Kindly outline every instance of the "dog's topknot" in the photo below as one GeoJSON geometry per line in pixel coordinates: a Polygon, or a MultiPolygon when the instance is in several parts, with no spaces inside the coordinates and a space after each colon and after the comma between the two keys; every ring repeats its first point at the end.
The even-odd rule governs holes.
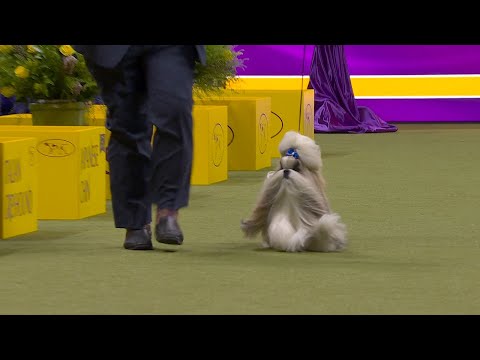
{"type": "Polygon", "coordinates": [[[309,169],[313,171],[318,170],[322,167],[322,163],[321,152],[319,145],[312,139],[306,136],[302,135],[295,131],[289,131],[285,133],[285,134],[279,145],[279,150],[282,156],[286,156],[288,151],[291,149],[295,149],[298,154],[300,161],[309,169]]]}

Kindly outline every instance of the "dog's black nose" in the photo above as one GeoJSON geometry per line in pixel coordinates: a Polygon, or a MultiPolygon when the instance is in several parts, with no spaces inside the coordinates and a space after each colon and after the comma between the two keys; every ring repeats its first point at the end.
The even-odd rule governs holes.
{"type": "Polygon", "coordinates": [[[288,178],[289,177],[290,171],[289,169],[285,169],[283,173],[284,177],[284,178],[288,178]]]}

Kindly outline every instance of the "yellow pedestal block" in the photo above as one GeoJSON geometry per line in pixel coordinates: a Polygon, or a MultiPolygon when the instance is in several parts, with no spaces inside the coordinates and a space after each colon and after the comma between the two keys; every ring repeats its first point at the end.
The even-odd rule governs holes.
{"type": "MultiPolygon", "coordinates": [[[[102,105],[92,105],[87,113],[87,125],[92,126],[98,126],[105,127],[107,112],[106,106],[102,105]]],[[[106,169],[106,178],[105,182],[106,186],[105,190],[106,198],[107,200],[111,200],[110,179],[109,169],[109,165],[108,160],[105,165],[106,169]]],[[[108,129],[105,129],[105,146],[107,146],[109,142],[111,133],[108,129]]]]}
{"type": "Polygon", "coordinates": [[[271,112],[270,123],[271,145],[271,157],[280,157],[278,147],[280,142],[286,132],[290,130],[295,130],[313,139],[314,135],[314,89],[306,89],[302,90],[293,88],[289,88],[278,90],[268,89],[263,90],[253,89],[237,89],[225,91],[225,96],[242,97],[267,97],[271,98],[271,112]]]}
{"type": "Polygon", "coordinates": [[[227,120],[228,116],[228,110],[226,106],[217,106],[199,105],[195,104],[193,108],[193,158],[191,182],[192,185],[207,185],[227,180],[228,178],[228,153],[227,148],[228,124],[227,120]]]}
{"type": "Polygon", "coordinates": [[[271,114],[271,100],[269,97],[225,96],[214,96],[195,100],[196,104],[228,106],[228,128],[229,132],[228,141],[228,170],[257,170],[269,167],[271,166],[271,128],[270,124],[271,114]]]}
{"type": "Polygon", "coordinates": [[[0,125],[32,125],[32,115],[30,114],[13,114],[11,115],[4,115],[0,116],[0,125]]]}
{"type": "Polygon", "coordinates": [[[99,214],[106,212],[105,189],[105,131],[104,127],[82,126],[6,126],[0,126],[0,136],[36,137],[35,151],[38,161],[38,219],[79,219],[99,214]]]}
{"type": "Polygon", "coordinates": [[[32,138],[0,137],[0,156],[1,162],[0,173],[1,183],[0,187],[1,197],[1,202],[0,239],[6,239],[19,235],[33,232],[38,230],[37,211],[38,188],[37,185],[37,157],[35,149],[36,143],[36,139],[32,138]]]}

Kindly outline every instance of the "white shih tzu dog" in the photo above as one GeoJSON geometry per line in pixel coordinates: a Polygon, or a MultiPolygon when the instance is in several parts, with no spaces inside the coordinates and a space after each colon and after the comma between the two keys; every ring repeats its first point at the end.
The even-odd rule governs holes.
{"type": "Polygon", "coordinates": [[[341,220],[339,215],[331,211],[325,191],[325,181],[322,175],[322,161],[320,147],[310,138],[293,131],[287,131],[279,145],[281,156],[277,170],[268,172],[255,207],[249,219],[242,220],[241,228],[247,237],[253,237],[260,233],[263,237],[263,246],[278,250],[290,252],[309,251],[331,252],[344,250],[347,243],[347,236],[346,226],[341,220]]]}

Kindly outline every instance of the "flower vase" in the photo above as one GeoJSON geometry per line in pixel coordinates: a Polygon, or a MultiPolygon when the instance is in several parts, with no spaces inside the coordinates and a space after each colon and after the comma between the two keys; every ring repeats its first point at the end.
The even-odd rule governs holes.
{"type": "Polygon", "coordinates": [[[41,101],[30,104],[30,111],[32,115],[32,124],[35,126],[83,126],[87,125],[86,118],[87,105],[83,102],[61,101],[41,101]]]}

